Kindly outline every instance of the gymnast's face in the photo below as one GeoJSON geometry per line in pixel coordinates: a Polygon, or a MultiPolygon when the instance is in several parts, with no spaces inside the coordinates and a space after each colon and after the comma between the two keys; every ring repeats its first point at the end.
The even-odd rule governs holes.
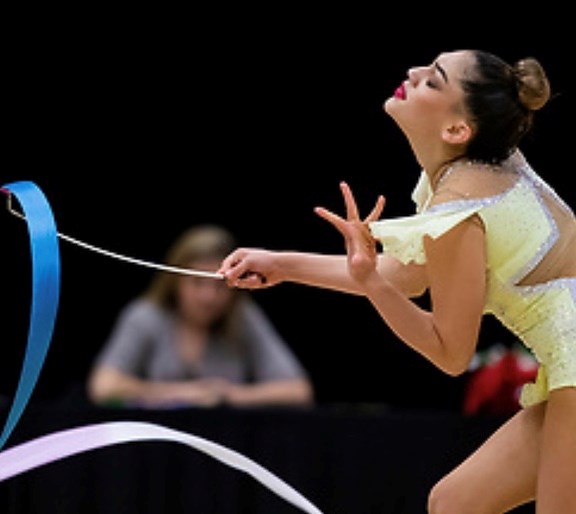
{"type": "Polygon", "coordinates": [[[383,107],[386,113],[392,117],[409,139],[416,141],[429,141],[433,138],[443,138],[447,129],[455,124],[466,120],[463,98],[463,92],[460,82],[462,78],[474,63],[473,54],[469,51],[464,50],[440,54],[430,65],[409,68],[406,78],[398,87],[392,96],[386,100],[383,107]]]}
{"type": "MultiPolygon", "coordinates": [[[[224,314],[229,307],[234,293],[232,289],[228,287],[225,281],[211,278],[182,275],[177,278],[177,296],[179,312],[187,322],[198,326],[209,327],[224,314]]],[[[202,271],[215,272],[219,267],[221,261],[203,260],[188,263],[190,268],[202,271]]]]}

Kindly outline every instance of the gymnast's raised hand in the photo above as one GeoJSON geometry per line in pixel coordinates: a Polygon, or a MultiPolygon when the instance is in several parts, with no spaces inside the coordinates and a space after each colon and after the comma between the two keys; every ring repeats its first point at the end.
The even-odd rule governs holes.
{"type": "Polygon", "coordinates": [[[373,209],[365,219],[361,221],[356,201],[349,186],[346,182],[340,182],[340,188],[343,196],[346,209],[346,219],[322,207],[316,207],[315,211],[318,215],[332,224],[344,237],[346,247],[348,267],[351,278],[361,285],[372,276],[377,273],[377,253],[376,242],[369,229],[369,223],[378,219],[382,212],[385,202],[383,196],[379,196],[373,209]]]}

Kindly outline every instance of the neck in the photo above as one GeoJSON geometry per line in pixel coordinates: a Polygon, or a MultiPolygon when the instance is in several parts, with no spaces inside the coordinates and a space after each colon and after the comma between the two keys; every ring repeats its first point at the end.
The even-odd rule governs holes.
{"type": "Polygon", "coordinates": [[[445,175],[455,161],[449,161],[439,165],[433,172],[427,172],[428,174],[431,188],[435,191],[445,175]]]}
{"type": "Polygon", "coordinates": [[[455,160],[435,160],[427,162],[420,162],[421,166],[428,176],[430,185],[434,191],[438,184],[455,160]]]}
{"type": "Polygon", "coordinates": [[[444,151],[438,152],[430,152],[417,154],[417,160],[422,168],[428,176],[432,189],[435,189],[438,183],[452,164],[462,158],[462,154],[449,154],[444,151]]]}

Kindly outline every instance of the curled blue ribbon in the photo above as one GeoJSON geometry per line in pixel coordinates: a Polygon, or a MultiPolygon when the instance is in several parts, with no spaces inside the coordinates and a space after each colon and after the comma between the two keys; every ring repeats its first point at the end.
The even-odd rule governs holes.
{"type": "Polygon", "coordinates": [[[30,243],[32,264],[32,295],[28,339],[18,386],[0,438],[0,449],[4,446],[19,420],[31,396],[47,354],[52,336],[58,307],[60,290],[60,259],[57,230],[51,208],[44,194],[32,181],[20,181],[4,185],[2,189],[14,195],[20,203],[27,224],[30,243]]]}

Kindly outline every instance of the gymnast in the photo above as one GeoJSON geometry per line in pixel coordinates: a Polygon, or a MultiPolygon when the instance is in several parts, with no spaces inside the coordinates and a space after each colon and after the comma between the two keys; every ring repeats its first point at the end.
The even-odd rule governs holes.
{"type": "Polygon", "coordinates": [[[494,55],[478,49],[443,52],[429,65],[408,69],[407,77],[382,107],[405,135],[421,171],[413,195],[417,213],[396,219],[380,219],[386,199],[379,195],[371,212],[363,219],[347,182],[340,183],[346,211],[345,218],[321,206],[314,212],[334,226],[344,237],[346,254],[338,255],[245,248],[234,249],[223,261],[219,270],[231,288],[259,289],[290,282],[365,296],[400,340],[450,376],[465,372],[476,348],[483,314],[493,314],[532,351],[540,366],[536,380],[523,386],[520,411],[510,418],[472,454],[431,488],[427,510],[432,514],[497,514],[534,501],[537,514],[576,514],[576,220],[572,210],[534,170],[519,148],[533,125],[535,112],[544,107],[552,96],[549,80],[540,62],[529,56],[510,65],[494,55]],[[428,291],[431,306],[425,309],[414,301],[428,291]]]}

